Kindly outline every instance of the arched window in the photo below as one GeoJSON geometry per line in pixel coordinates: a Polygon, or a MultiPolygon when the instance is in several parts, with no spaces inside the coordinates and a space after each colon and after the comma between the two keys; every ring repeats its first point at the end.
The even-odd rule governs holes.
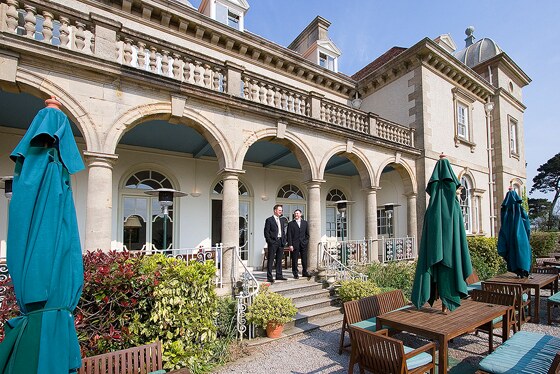
{"type": "Polygon", "coordinates": [[[461,185],[462,187],[460,193],[460,204],[464,221],[465,229],[468,233],[473,233],[472,218],[472,184],[469,179],[464,175],[461,179],[461,185]]]}
{"type": "MultiPolygon", "coordinates": [[[[238,181],[238,192],[239,196],[250,196],[249,191],[245,184],[242,181],[238,181]]],[[[220,180],[214,187],[212,191],[212,194],[218,195],[222,195],[223,193],[223,180],[220,180]]]]}
{"type": "Polygon", "coordinates": [[[175,188],[168,177],[159,172],[152,170],[143,170],[133,174],[127,178],[121,191],[123,246],[130,250],[146,250],[172,248],[174,236],[174,206],[169,207],[169,217],[163,217],[162,210],[157,197],[148,196],[144,192],[148,190],[163,188],[175,188]]]}
{"type": "Polygon", "coordinates": [[[286,184],[280,188],[277,194],[277,203],[283,205],[283,216],[289,220],[293,220],[293,213],[296,209],[300,209],[302,212],[302,217],[306,217],[305,202],[305,197],[303,191],[297,186],[293,184],[286,184]]]}
{"type": "Polygon", "coordinates": [[[348,234],[348,230],[347,232],[349,218],[348,211],[345,215],[344,220],[338,212],[335,202],[343,200],[348,200],[346,196],[341,190],[337,189],[331,189],[328,193],[326,197],[327,206],[326,209],[326,233],[327,237],[347,238],[348,234]],[[344,232],[341,231],[344,229],[344,232]]]}

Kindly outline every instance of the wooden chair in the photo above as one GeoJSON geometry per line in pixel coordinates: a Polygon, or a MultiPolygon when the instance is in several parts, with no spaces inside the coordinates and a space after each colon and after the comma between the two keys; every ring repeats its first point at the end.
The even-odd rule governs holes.
{"type": "Polygon", "coordinates": [[[435,369],[435,343],[431,342],[421,347],[414,349],[404,346],[402,341],[389,337],[386,329],[375,332],[352,326],[350,328],[352,344],[352,357],[356,357],[356,361],[350,361],[348,373],[353,373],[354,363],[358,363],[361,374],[366,370],[376,373],[393,374],[424,373],[428,371],[433,374],[435,369]]]}
{"type": "Polygon", "coordinates": [[[348,331],[350,325],[372,319],[377,316],[403,307],[406,305],[405,298],[402,290],[395,290],[356,300],[345,302],[343,306],[344,314],[341,330],[339,349],[339,354],[341,354],[344,348],[349,348],[350,344],[344,345],[345,336],[348,331]]]}
{"type": "Polygon", "coordinates": [[[480,290],[481,288],[481,282],[478,275],[477,274],[475,269],[473,269],[473,271],[469,277],[465,280],[467,285],[467,292],[470,294],[471,291],[477,289],[475,290],[480,290]]]}
{"type": "Polygon", "coordinates": [[[556,258],[554,257],[540,257],[542,258],[537,258],[535,259],[536,265],[536,267],[540,267],[544,266],[544,262],[547,261],[556,261],[556,258]]]}
{"type": "Polygon", "coordinates": [[[146,374],[156,372],[163,369],[161,342],[157,341],[147,345],[107,353],[82,359],[82,365],[78,372],[80,374],[100,374],[109,373],[132,374],[146,374]]]}
{"type": "MultiPolygon", "coordinates": [[[[515,303],[515,295],[481,290],[472,290],[470,295],[471,295],[472,300],[485,303],[500,305],[511,306],[513,310],[515,303]]],[[[487,333],[496,328],[505,328],[504,320],[503,318],[499,318],[484,325],[477,328],[477,332],[482,331],[487,333]]],[[[508,325],[513,327],[514,332],[517,332],[517,326],[515,320],[515,313],[512,311],[507,313],[506,317],[506,321],[510,320],[508,325]]],[[[493,352],[493,334],[489,337],[489,352],[493,352]]]]}
{"type": "Polygon", "coordinates": [[[482,282],[482,290],[513,295],[515,295],[515,300],[514,313],[517,325],[514,331],[520,331],[523,324],[530,320],[530,318],[528,314],[530,302],[530,295],[528,291],[523,289],[521,285],[515,284],[491,282],[482,282]]]}
{"type": "MultiPolygon", "coordinates": [[[[533,267],[532,272],[538,274],[555,274],[558,276],[560,273],[560,269],[554,266],[539,266],[534,268],[533,267]]],[[[548,289],[551,291],[551,295],[557,292],[558,292],[558,283],[557,281],[543,287],[542,289],[548,289]]]]}

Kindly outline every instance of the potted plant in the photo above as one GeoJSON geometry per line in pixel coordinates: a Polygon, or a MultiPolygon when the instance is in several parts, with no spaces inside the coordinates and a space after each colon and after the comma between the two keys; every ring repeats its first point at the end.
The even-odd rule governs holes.
{"type": "Polygon", "coordinates": [[[252,304],[248,307],[247,319],[249,322],[266,329],[268,338],[278,338],[281,334],[283,330],[284,324],[289,323],[298,311],[291,299],[269,290],[269,284],[262,285],[252,304]]]}

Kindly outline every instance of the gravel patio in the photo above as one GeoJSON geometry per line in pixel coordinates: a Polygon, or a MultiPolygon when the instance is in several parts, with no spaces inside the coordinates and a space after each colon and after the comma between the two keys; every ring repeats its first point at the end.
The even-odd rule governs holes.
{"type": "MultiPolygon", "coordinates": [[[[348,369],[349,353],[338,354],[338,345],[340,334],[340,323],[328,327],[315,330],[309,333],[254,347],[248,348],[249,355],[241,358],[214,372],[218,374],[233,373],[242,373],[253,374],[260,373],[291,374],[346,373],[348,369]]],[[[484,332],[477,335],[468,334],[454,340],[450,345],[450,374],[470,374],[475,373],[479,361],[487,355],[488,337],[484,332]]],[[[554,323],[550,326],[546,324],[546,296],[541,297],[540,324],[526,323],[521,330],[560,336],[560,325],[554,323]]],[[[425,344],[426,341],[408,333],[401,333],[394,336],[404,341],[408,345],[415,347],[425,344]]],[[[501,343],[500,330],[495,330],[494,345],[501,343]]],[[[354,370],[357,374],[357,365],[354,370]]]]}

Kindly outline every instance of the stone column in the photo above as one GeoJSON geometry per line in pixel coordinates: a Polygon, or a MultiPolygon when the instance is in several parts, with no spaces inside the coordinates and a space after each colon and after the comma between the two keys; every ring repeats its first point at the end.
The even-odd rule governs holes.
{"type": "Polygon", "coordinates": [[[238,184],[240,171],[228,170],[222,170],[223,190],[222,215],[222,236],[223,250],[221,266],[222,266],[223,282],[225,288],[232,287],[233,275],[237,278],[237,260],[234,253],[234,248],[239,245],[239,195],[238,184]]]}
{"type": "Polygon", "coordinates": [[[308,250],[308,267],[310,272],[316,270],[318,265],[318,248],[321,238],[321,221],[322,223],[321,214],[321,184],[325,181],[313,180],[307,183],[306,182],[308,193],[308,213],[307,217],[309,228],[309,236],[310,234],[308,250]]]}
{"type": "Polygon", "coordinates": [[[86,207],[86,215],[85,250],[95,250],[100,249],[107,252],[111,249],[112,231],[113,206],[112,202],[113,182],[112,174],[113,166],[119,156],[112,154],[107,154],[84,151],[84,154],[88,168],[88,181],[86,207]]]}
{"type": "Polygon", "coordinates": [[[415,237],[418,243],[417,222],[417,193],[410,193],[406,194],[408,207],[407,212],[407,235],[415,237]]]}
{"type": "Polygon", "coordinates": [[[372,187],[365,190],[366,196],[366,215],[365,219],[366,229],[366,239],[372,240],[372,245],[368,254],[369,258],[369,262],[377,262],[379,259],[379,249],[377,239],[377,192],[381,187],[372,187]]]}

